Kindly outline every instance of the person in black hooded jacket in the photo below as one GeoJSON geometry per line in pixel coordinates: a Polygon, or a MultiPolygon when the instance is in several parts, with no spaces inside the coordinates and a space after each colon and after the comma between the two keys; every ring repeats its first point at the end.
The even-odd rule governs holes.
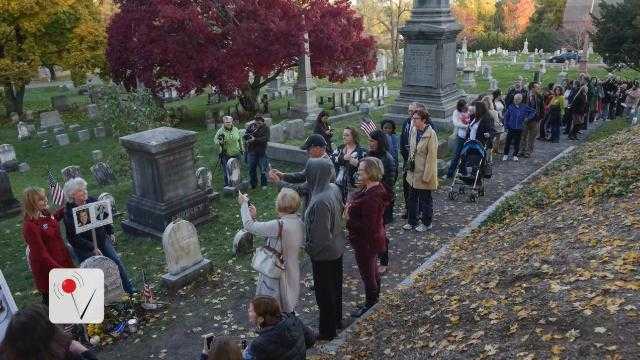
{"type": "Polygon", "coordinates": [[[298,319],[295,314],[282,313],[276,299],[268,296],[257,296],[249,303],[248,314],[249,320],[258,327],[258,337],[251,342],[243,353],[244,360],[306,360],[306,350],[312,347],[315,342],[315,337],[311,330],[298,319]]]}
{"type": "MultiPolygon", "coordinates": [[[[382,161],[384,174],[383,173],[382,183],[391,195],[391,200],[384,213],[384,223],[385,227],[393,221],[394,195],[394,186],[397,179],[397,164],[393,157],[388,151],[388,146],[385,134],[380,130],[374,130],[369,137],[369,148],[368,155],[378,158],[382,161]]],[[[379,270],[382,275],[385,272],[389,261],[388,248],[389,240],[386,236],[386,244],[387,244],[385,252],[381,253],[379,257],[381,266],[379,270]]]]}

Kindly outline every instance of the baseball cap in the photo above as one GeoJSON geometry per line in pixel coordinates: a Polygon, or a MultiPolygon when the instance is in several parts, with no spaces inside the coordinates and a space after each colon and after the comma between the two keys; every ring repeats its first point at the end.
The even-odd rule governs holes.
{"type": "Polygon", "coordinates": [[[301,146],[301,149],[306,150],[314,146],[322,147],[326,147],[327,145],[326,141],[325,140],[321,135],[317,134],[312,134],[312,135],[308,137],[305,141],[304,145],[301,146]]]}

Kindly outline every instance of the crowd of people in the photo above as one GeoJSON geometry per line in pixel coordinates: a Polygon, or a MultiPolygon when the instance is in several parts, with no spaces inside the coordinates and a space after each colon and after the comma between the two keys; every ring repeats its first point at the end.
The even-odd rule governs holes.
{"type": "MultiPolygon", "coordinates": [[[[370,117],[364,116],[359,130],[353,127],[345,127],[338,145],[327,112],[320,112],[312,132],[302,147],[310,157],[301,171],[288,173],[270,167],[266,154],[270,131],[264,119],[258,116],[248,126],[244,135],[234,126],[232,117],[224,117],[222,127],[216,132],[214,141],[217,148],[225,186],[231,184],[226,165],[231,158],[244,158],[249,167],[250,183],[253,188],[271,183],[280,188],[275,203],[277,218],[270,221],[257,221],[257,209],[246,194],[238,193],[242,224],[246,231],[266,239],[253,258],[252,265],[257,272],[256,296],[248,305],[249,320],[258,328],[258,336],[244,349],[228,338],[220,337],[205,343],[202,359],[304,359],[306,350],[317,341],[330,341],[344,326],[342,292],[344,253],[347,242],[351,245],[363,284],[365,301],[351,316],[360,317],[378,302],[382,278],[390,262],[388,226],[394,222],[395,184],[401,176],[404,201],[403,230],[422,233],[431,229],[433,220],[433,193],[439,186],[437,163],[438,137],[426,107],[419,102],[408,106],[408,115],[396,135],[396,123],[386,120],[377,126],[370,117]],[[319,311],[318,332],[313,331],[297,318],[296,310],[300,294],[300,252],[304,249],[311,262],[315,296],[319,311]]],[[[596,119],[604,120],[623,115],[636,122],[640,92],[639,82],[622,81],[610,76],[602,82],[582,74],[575,80],[544,88],[536,81],[525,86],[522,78],[517,79],[504,97],[499,89],[468,102],[465,98],[458,101],[452,119],[455,143],[453,157],[445,178],[452,178],[457,169],[464,173],[465,168],[458,166],[464,144],[471,140],[496,153],[501,153],[503,161],[532,156],[536,141],[559,142],[561,130],[572,141],[596,119]]],[[[117,264],[125,291],[133,294],[136,290],[114,248],[115,238],[111,224],[96,229],[96,240],[86,233],[75,234],[72,209],[97,200],[87,194],[87,183],[81,178],[68,180],[64,187],[66,205],[50,213],[44,189],[28,188],[24,191],[24,212],[23,235],[29,250],[28,261],[44,306],[48,300],[48,272],[54,268],[72,268],[93,255],[106,255],[117,264]],[[61,220],[65,225],[68,248],[65,244],[59,224],[61,220]]],[[[27,318],[34,333],[39,332],[64,356],[51,359],[92,359],[94,354],[53,328],[43,315],[43,308],[34,306],[22,311],[9,326],[6,339],[0,350],[7,359],[37,358],[42,349],[25,347],[17,334],[25,333],[27,318]]]]}

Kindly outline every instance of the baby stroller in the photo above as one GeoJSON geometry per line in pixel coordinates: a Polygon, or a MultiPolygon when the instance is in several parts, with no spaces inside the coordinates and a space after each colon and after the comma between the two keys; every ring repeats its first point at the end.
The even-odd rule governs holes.
{"type": "Polygon", "coordinates": [[[467,191],[467,186],[471,187],[468,199],[469,202],[475,202],[479,196],[484,196],[485,190],[483,180],[485,178],[490,178],[492,174],[491,163],[491,151],[487,151],[487,146],[476,140],[468,140],[463,146],[459,162],[448,193],[449,199],[456,200],[459,195],[464,195],[467,191]]]}

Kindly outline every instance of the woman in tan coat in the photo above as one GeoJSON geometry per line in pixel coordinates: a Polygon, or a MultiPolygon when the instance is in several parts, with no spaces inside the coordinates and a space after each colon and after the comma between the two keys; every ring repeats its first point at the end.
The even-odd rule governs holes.
{"type": "Polygon", "coordinates": [[[407,181],[410,186],[408,205],[408,223],[402,227],[406,230],[414,229],[419,232],[423,232],[431,228],[433,209],[432,191],[437,189],[438,184],[437,169],[437,156],[438,140],[435,132],[430,125],[429,121],[430,117],[426,111],[418,111],[413,114],[412,119],[414,127],[411,131],[409,143],[410,147],[407,176],[407,181]],[[418,226],[418,214],[421,214],[422,224],[418,226]]]}

